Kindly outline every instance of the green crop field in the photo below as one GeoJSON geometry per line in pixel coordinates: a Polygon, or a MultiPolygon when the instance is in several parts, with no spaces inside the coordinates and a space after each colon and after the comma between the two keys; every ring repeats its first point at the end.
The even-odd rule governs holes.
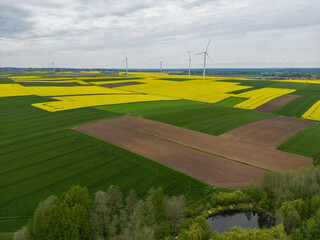
{"type": "Polygon", "coordinates": [[[276,112],[276,113],[280,115],[283,115],[300,118],[308,109],[320,99],[320,91],[315,91],[299,90],[292,94],[298,95],[302,96],[301,97],[294,100],[283,107],[276,112]]]}
{"type": "Polygon", "coordinates": [[[223,100],[217,103],[217,104],[227,106],[233,106],[244,101],[245,100],[247,99],[243,98],[235,97],[230,97],[228,98],[223,100]]]}
{"type": "Polygon", "coordinates": [[[201,103],[197,102],[176,100],[178,101],[146,102],[148,103],[135,103],[98,107],[98,109],[103,109],[109,111],[114,111],[120,113],[124,113],[170,124],[198,131],[215,135],[221,134],[227,131],[251,122],[273,117],[275,115],[264,113],[256,112],[248,110],[234,108],[225,106],[201,103]]]}
{"type": "Polygon", "coordinates": [[[312,126],[300,132],[294,136],[278,147],[278,149],[289,152],[306,156],[311,157],[319,156],[320,152],[320,125],[319,123],[317,124],[312,126]]]}
{"type": "Polygon", "coordinates": [[[7,232],[14,231],[25,224],[40,201],[52,194],[58,194],[77,184],[87,186],[91,194],[99,190],[106,190],[111,184],[118,185],[125,193],[134,188],[140,196],[144,194],[153,186],[163,186],[167,194],[185,194],[190,203],[201,199],[205,193],[211,189],[208,185],[162,165],[118,147],[70,129],[70,127],[91,121],[118,116],[118,114],[92,108],[88,108],[52,113],[41,110],[30,106],[31,103],[50,100],[34,96],[3,98],[0,104],[1,117],[0,122],[3,129],[0,140],[0,153],[1,157],[0,170],[0,193],[1,197],[0,206],[0,226],[1,232],[7,232]]]}
{"type": "MultiPolygon", "coordinates": [[[[229,82],[234,82],[244,86],[250,86],[251,88],[234,91],[233,93],[237,94],[257,89],[264,88],[281,88],[292,89],[308,91],[320,91],[320,84],[303,83],[295,82],[283,82],[279,81],[261,80],[243,80],[233,79],[229,79],[227,80],[222,80],[220,81],[229,82]]],[[[293,93],[291,94],[295,94],[297,93],[293,93]]]]}

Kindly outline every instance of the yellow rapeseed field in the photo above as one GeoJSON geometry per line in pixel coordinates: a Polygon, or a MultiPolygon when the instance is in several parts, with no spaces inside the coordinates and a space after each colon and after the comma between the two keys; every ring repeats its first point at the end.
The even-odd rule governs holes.
{"type": "Polygon", "coordinates": [[[317,102],[302,115],[303,118],[313,120],[320,121],[320,100],[317,102]]]}
{"type": "Polygon", "coordinates": [[[18,84],[0,84],[0,97],[8,97],[19,96],[32,95],[32,93],[30,92],[24,87],[18,84]]]}
{"type": "Polygon", "coordinates": [[[233,96],[244,98],[248,98],[248,99],[234,106],[234,107],[248,109],[254,109],[274,99],[283,95],[291,93],[295,91],[297,91],[293,89],[272,88],[263,88],[259,89],[241,93],[233,96]]]}
{"type": "Polygon", "coordinates": [[[126,95],[122,94],[120,95],[90,95],[82,96],[60,97],[53,98],[60,101],[31,104],[33,106],[52,112],[67,110],[79,108],[96,106],[107,105],[126,103],[139,102],[151,101],[174,100],[174,98],[141,94],[130,94],[126,95]]]}
{"type": "Polygon", "coordinates": [[[94,94],[128,94],[128,92],[117,89],[106,88],[97,86],[85,86],[63,87],[58,86],[40,87],[24,87],[18,84],[0,84],[0,97],[20,96],[25,95],[51,96],[73,95],[94,94]]]}
{"type": "MultiPolygon", "coordinates": [[[[99,76],[95,77],[87,76],[61,77],[23,76],[10,77],[17,83],[15,84],[0,84],[0,97],[7,97],[28,95],[49,96],[59,101],[32,104],[35,106],[50,111],[59,111],[78,108],[103,105],[147,101],[154,101],[180,99],[184,99],[208,103],[216,103],[230,97],[238,97],[247,99],[242,102],[235,105],[235,108],[254,109],[280,96],[294,92],[296,89],[270,88],[264,88],[253,90],[249,90],[253,87],[242,85],[236,82],[225,82],[221,80],[231,79],[227,77],[207,77],[205,82],[199,76],[173,75],[165,73],[161,74],[157,72],[148,73],[146,72],[129,72],[127,81],[125,72],[122,72],[119,80],[114,76],[99,76]],[[25,87],[18,84],[19,82],[48,83],[78,83],[85,86],[74,86],[70,87],[58,86],[33,86],[25,87]],[[98,85],[126,82],[140,82],[145,84],[123,86],[114,88],[107,88],[98,85]],[[232,93],[239,90],[247,91],[238,94],[232,93]],[[98,81],[87,82],[83,80],[97,79],[98,81]]],[[[320,100],[307,111],[303,114],[303,118],[320,121],[320,100]]],[[[280,80],[287,82],[316,83],[320,83],[320,80],[280,80]]],[[[95,73],[98,71],[86,71],[85,72],[95,73]]],[[[247,79],[238,78],[242,80],[247,79]]]]}
{"type": "Polygon", "coordinates": [[[212,103],[218,102],[229,97],[234,96],[229,92],[245,89],[252,88],[247,86],[242,86],[237,83],[228,82],[206,81],[201,80],[185,81],[182,82],[176,81],[152,80],[148,80],[147,84],[134,85],[121,87],[121,89],[134,92],[141,93],[151,94],[155,95],[171,97],[198,101],[212,103]]]}

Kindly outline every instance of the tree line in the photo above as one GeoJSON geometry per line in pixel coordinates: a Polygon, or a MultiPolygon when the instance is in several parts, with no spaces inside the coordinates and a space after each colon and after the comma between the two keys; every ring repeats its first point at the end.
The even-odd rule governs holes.
{"type": "Polygon", "coordinates": [[[80,239],[89,240],[171,240],[175,239],[184,240],[229,240],[245,239],[249,240],[262,239],[307,240],[314,240],[319,239],[320,233],[320,166],[301,169],[297,171],[283,173],[273,172],[266,173],[259,189],[254,189],[250,186],[246,189],[237,191],[217,189],[210,197],[204,195],[205,204],[200,202],[194,209],[190,210],[183,195],[177,196],[166,196],[162,187],[150,189],[143,198],[139,197],[134,190],[130,190],[125,198],[117,186],[110,186],[106,192],[97,191],[92,199],[86,187],[74,186],[60,196],[50,196],[44,202],[40,203],[27,225],[15,233],[14,240],[40,240],[47,239],[76,240],[80,239]],[[251,229],[231,228],[230,232],[219,233],[210,231],[210,225],[206,220],[209,209],[230,206],[255,206],[274,213],[278,224],[270,229],[251,229]]]}

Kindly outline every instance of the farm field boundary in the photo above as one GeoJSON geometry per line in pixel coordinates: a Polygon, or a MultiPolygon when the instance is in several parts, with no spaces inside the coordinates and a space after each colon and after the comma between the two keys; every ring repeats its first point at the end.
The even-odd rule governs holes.
{"type": "Polygon", "coordinates": [[[116,145],[170,167],[212,185],[227,188],[235,189],[244,188],[253,180],[257,186],[263,176],[265,171],[257,168],[232,161],[200,151],[172,142],[153,136],[142,131],[138,131],[128,124],[120,124],[116,121],[100,121],[79,126],[72,128],[81,132],[116,145]]]}
{"type": "Polygon", "coordinates": [[[275,148],[302,130],[315,124],[316,122],[300,119],[291,118],[283,116],[277,116],[277,117],[256,121],[239,127],[224,133],[219,136],[243,142],[247,142],[252,144],[259,145],[272,148],[275,148]]]}
{"type": "MultiPolygon", "coordinates": [[[[213,154],[221,156],[265,169],[281,171],[295,170],[301,167],[312,165],[312,159],[302,156],[297,155],[247,143],[232,140],[186,129],[150,120],[128,116],[119,117],[103,121],[95,122],[75,127],[76,130],[84,131],[88,134],[92,134],[107,141],[112,140],[117,144],[119,140],[114,140],[119,133],[112,131],[116,135],[112,137],[110,132],[107,137],[99,136],[99,131],[96,133],[93,129],[99,129],[103,130],[105,124],[107,129],[111,126],[119,126],[123,128],[126,128],[131,131],[135,131],[140,133],[136,136],[145,138],[141,133],[152,135],[164,139],[186,146],[194,148],[213,154]]],[[[126,137],[125,132],[120,128],[122,135],[123,143],[119,142],[122,147],[126,146],[126,137]]]]}

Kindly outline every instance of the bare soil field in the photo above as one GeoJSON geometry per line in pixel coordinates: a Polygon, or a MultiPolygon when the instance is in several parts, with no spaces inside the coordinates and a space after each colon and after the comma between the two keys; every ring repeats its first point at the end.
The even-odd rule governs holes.
{"type": "Polygon", "coordinates": [[[301,167],[313,165],[313,160],[310,158],[265,147],[249,143],[238,141],[226,137],[216,136],[191,130],[182,128],[159,122],[135,117],[129,116],[123,116],[116,118],[110,119],[107,121],[117,124],[142,132],[165,139],[187,146],[194,148],[213,154],[221,156],[255,166],[266,169],[281,171],[295,170],[301,167]]]}
{"type": "Polygon", "coordinates": [[[255,109],[256,111],[269,113],[273,113],[275,112],[292,101],[302,96],[298,95],[287,94],[272,100],[261,106],[255,109]]]}
{"type": "Polygon", "coordinates": [[[209,184],[225,188],[240,189],[245,188],[252,180],[254,182],[257,187],[264,174],[264,170],[253,167],[229,160],[200,151],[153,136],[143,132],[132,129],[128,126],[119,125],[116,121],[105,120],[74,127],[73,129],[111,143],[170,167],[200,180],[209,184]]]}
{"type": "Polygon", "coordinates": [[[138,82],[119,82],[121,83],[117,83],[103,84],[98,86],[101,86],[111,88],[117,87],[128,86],[133,85],[144,84],[146,83],[138,82]]]}
{"type": "Polygon", "coordinates": [[[288,139],[294,135],[302,130],[315,124],[315,122],[310,121],[301,119],[297,119],[283,116],[276,116],[278,117],[258,121],[247,124],[229,131],[220,135],[219,137],[224,138],[229,138],[235,140],[264,146],[272,148],[276,148],[288,139]]]}
{"type": "Polygon", "coordinates": [[[75,127],[74,129],[104,140],[164,164],[208,183],[222,187],[239,188],[246,185],[248,179],[242,175],[244,170],[248,172],[248,177],[255,181],[260,178],[263,171],[259,169],[245,165],[248,164],[261,168],[279,171],[295,170],[301,167],[307,166],[311,166],[314,161],[310,158],[244,142],[236,141],[225,137],[215,136],[162,123],[150,120],[128,116],[123,116],[117,118],[91,123],[84,125],[75,127]],[[205,159],[211,159],[214,169],[211,167],[205,159]],[[235,184],[234,179],[238,179],[239,183],[235,184]],[[231,160],[245,163],[246,164],[238,163],[231,160]],[[215,173],[212,175],[206,171],[215,173]],[[227,177],[224,179],[220,174],[227,177]],[[235,169],[236,165],[239,169],[235,169]]]}

